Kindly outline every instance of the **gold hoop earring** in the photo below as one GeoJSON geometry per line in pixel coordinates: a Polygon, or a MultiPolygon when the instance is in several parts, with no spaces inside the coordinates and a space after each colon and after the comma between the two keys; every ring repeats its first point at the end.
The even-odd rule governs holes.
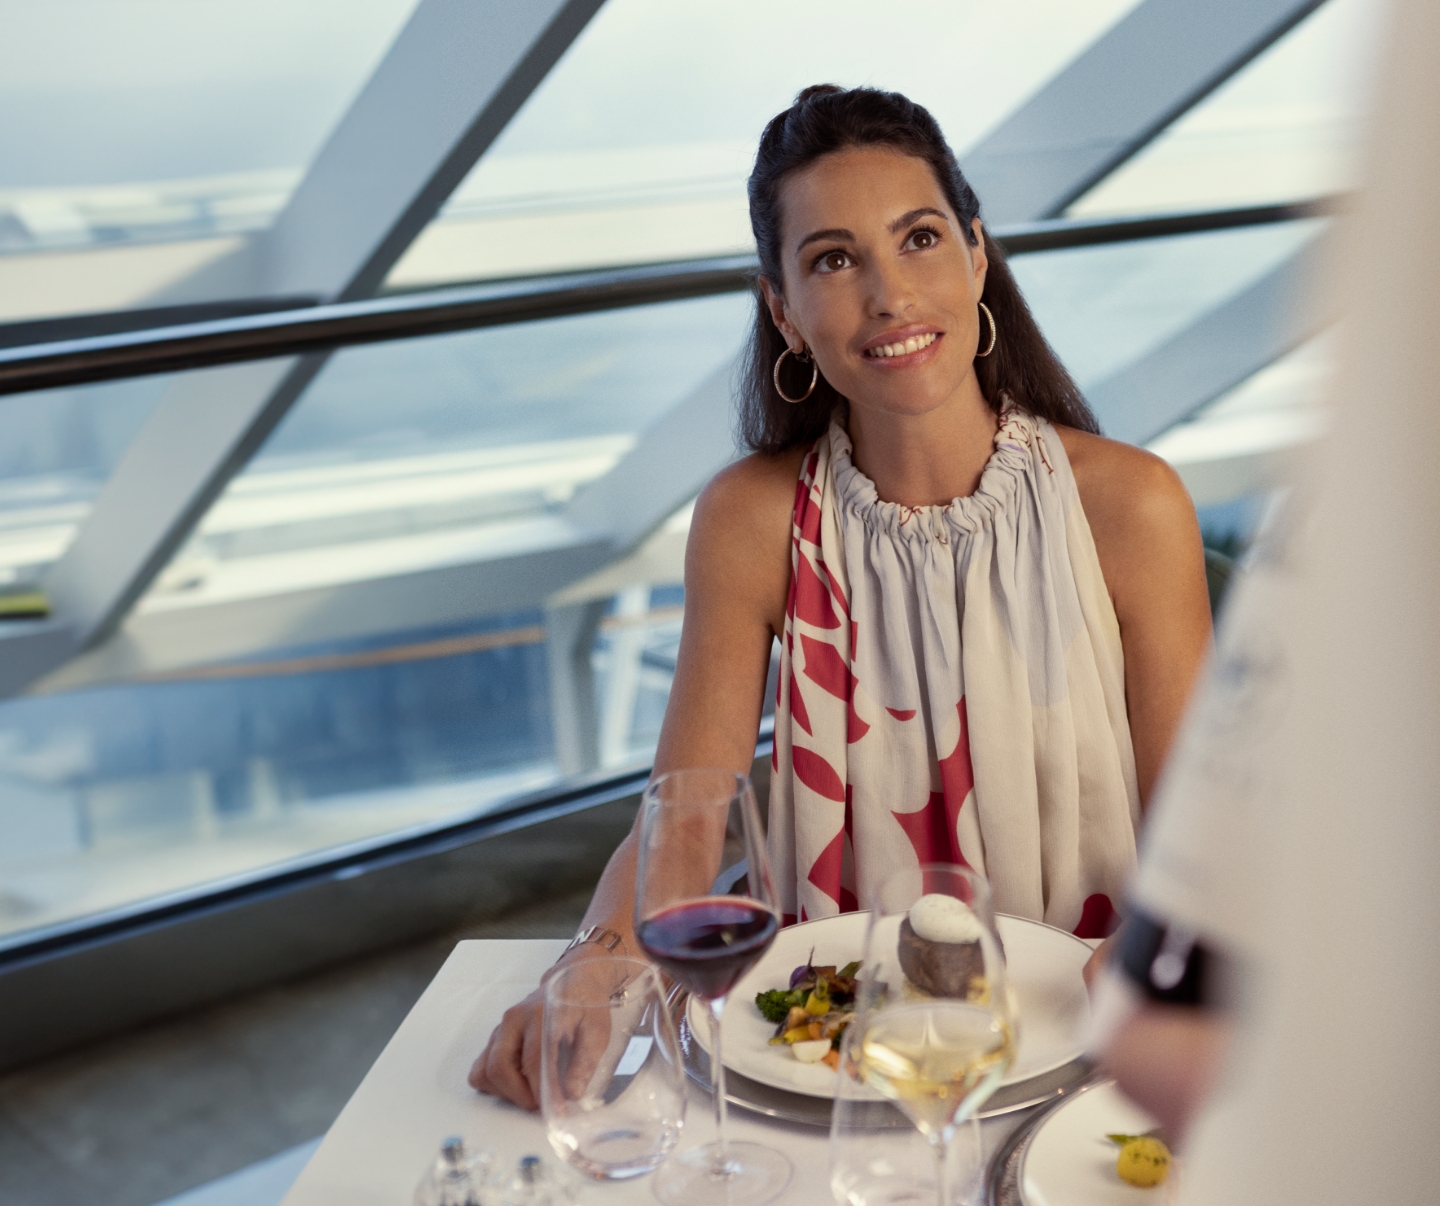
{"type": "Polygon", "coordinates": [[[809,398],[814,391],[818,382],[818,365],[808,351],[803,349],[798,353],[787,347],[776,360],[772,376],[776,391],[783,400],[791,404],[798,404],[809,398]],[[786,357],[792,355],[802,363],[808,362],[812,364],[812,376],[807,390],[799,397],[790,397],[784,391],[780,383],[780,369],[786,357]]]}
{"type": "Polygon", "coordinates": [[[990,310],[983,302],[978,302],[979,310],[983,312],[989,324],[990,334],[988,343],[984,351],[976,353],[976,358],[983,358],[989,356],[995,348],[998,333],[995,320],[990,310]]]}

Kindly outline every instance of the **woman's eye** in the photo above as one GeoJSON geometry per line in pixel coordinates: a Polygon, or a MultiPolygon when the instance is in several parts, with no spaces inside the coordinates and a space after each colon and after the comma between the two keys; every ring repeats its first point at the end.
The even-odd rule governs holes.
{"type": "Polygon", "coordinates": [[[817,266],[821,271],[838,271],[846,267],[850,261],[847,253],[837,250],[823,254],[819,259],[817,266]]]}
{"type": "Polygon", "coordinates": [[[910,238],[911,245],[917,249],[928,249],[937,245],[939,240],[936,232],[926,229],[915,231],[910,238]]]}

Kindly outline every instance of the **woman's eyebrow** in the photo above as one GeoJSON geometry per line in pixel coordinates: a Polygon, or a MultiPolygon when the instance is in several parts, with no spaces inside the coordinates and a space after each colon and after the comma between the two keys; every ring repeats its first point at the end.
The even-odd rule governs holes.
{"type": "Polygon", "coordinates": [[[813,232],[804,237],[797,245],[795,250],[797,254],[812,242],[834,240],[847,240],[854,241],[854,236],[851,231],[841,228],[832,228],[813,232]]]}
{"type": "Polygon", "coordinates": [[[889,225],[888,229],[891,234],[895,234],[924,216],[932,216],[948,222],[948,215],[939,210],[932,207],[920,207],[903,214],[889,225]]]}

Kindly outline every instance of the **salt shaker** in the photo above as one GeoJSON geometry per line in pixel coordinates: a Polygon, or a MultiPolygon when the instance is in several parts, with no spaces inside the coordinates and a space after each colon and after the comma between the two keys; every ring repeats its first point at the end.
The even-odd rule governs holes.
{"type": "Polygon", "coordinates": [[[571,1206],[576,1196],[575,1187],[567,1177],[559,1174],[535,1155],[528,1155],[521,1158],[513,1175],[500,1180],[498,1206],[571,1206]]]}
{"type": "Polygon", "coordinates": [[[484,1153],[469,1154],[462,1139],[456,1135],[444,1140],[438,1157],[415,1191],[414,1206],[488,1206],[482,1197],[490,1157],[484,1153]]]}

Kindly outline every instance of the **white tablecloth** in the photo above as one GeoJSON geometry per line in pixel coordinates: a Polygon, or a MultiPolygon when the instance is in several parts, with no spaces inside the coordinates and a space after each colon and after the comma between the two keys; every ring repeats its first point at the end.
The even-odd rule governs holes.
{"type": "MultiPolygon", "coordinates": [[[[465,1083],[468,1069],[506,1008],[530,992],[567,944],[562,940],[481,940],[460,943],[395,1034],[335,1122],[285,1199],[283,1206],[407,1206],[417,1184],[447,1135],[460,1134],[478,1142],[508,1164],[531,1152],[553,1160],[540,1117],[476,1093],[465,1083]]],[[[795,1165],[795,1176],[780,1203],[808,1206],[829,1202],[827,1134],[816,1128],[772,1122],[732,1106],[730,1120],[733,1138],[757,1140],[784,1150],[795,1165]]],[[[654,1203],[649,1177],[623,1183],[587,1185],[581,1200],[584,1206],[654,1203]]],[[[713,1139],[713,1115],[705,1095],[693,1086],[682,1146],[695,1146],[713,1139]]],[[[992,1149],[1024,1115],[1013,1115],[985,1123],[986,1149],[992,1149]]]]}

